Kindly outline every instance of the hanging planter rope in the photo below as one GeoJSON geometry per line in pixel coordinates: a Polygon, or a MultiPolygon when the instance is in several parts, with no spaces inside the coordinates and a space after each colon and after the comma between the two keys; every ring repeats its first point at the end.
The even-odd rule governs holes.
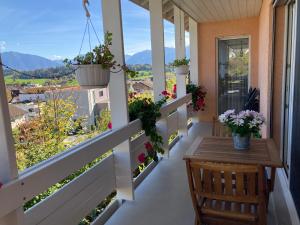
{"type": "Polygon", "coordinates": [[[89,1],[87,0],[83,0],[83,6],[87,20],[78,56],[72,61],[65,61],[68,65],[77,67],[79,69],[75,72],[76,78],[80,86],[84,88],[103,88],[107,86],[110,80],[110,73],[118,73],[123,70],[126,73],[131,75],[129,76],[135,76],[136,72],[129,70],[125,65],[121,65],[117,63],[114,59],[114,55],[110,52],[110,48],[112,44],[112,34],[108,32],[105,35],[104,42],[105,43],[101,44],[98,36],[94,26],[91,19],[91,15],[88,9],[89,1]],[[82,48],[86,37],[88,34],[89,53],[88,51],[85,55],[81,55],[82,48]],[[91,44],[91,29],[98,40],[99,45],[92,49],[91,44]]]}

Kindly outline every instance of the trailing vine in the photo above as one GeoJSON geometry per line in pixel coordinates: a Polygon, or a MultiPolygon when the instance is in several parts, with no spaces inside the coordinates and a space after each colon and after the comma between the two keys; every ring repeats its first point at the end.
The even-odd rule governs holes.
{"type": "MultiPolygon", "coordinates": [[[[160,109],[164,103],[166,103],[168,96],[164,96],[161,100],[157,102],[153,102],[151,98],[139,98],[132,96],[129,101],[129,115],[130,121],[137,120],[135,119],[140,119],[142,123],[142,129],[145,131],[145,135],[149,137],[151,143],[145,143],[145,147],[148,153],[148,157],[154,160],[154,161],[158,161],[157,153],[164,154],[164,149],[162,148],[163,144],[163,140],[162,136],[158,134],[156,127],[156,123],[157,119],[161,116],[160,109]]],[[[145,155],[139,155],[139,161],[145,161],[146,157],[145,155]]]]}

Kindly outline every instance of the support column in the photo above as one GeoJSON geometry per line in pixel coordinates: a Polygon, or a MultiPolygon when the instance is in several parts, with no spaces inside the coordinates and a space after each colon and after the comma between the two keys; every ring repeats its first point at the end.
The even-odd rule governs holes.
{"type": "Polygon", "coordinates": [[[198,26],[196,21],[194,21],[190,16],[189,18],[189,30],[190,48],[190,78],[192,83],[198,85],[200,84],[199,79],[199,69],[198,46],[198,26]]]}
{"type": "MultiPolygon", "coordinates": [[[[18,171],[17,167],[15,150],[10,121],[9,109],[6,94],[6,90],[3,71],[2,66],[0,66],[0,146],[1,144],[0,153],[0,182],[3,184],[15,179],[18,177],[18,171]]],[[[24,214],[23,209],[21,206],[20,208],[10,213],[3,218],[0,218],[0,225],[22,225],[24,221],[24,214]]],[[[0,63],[1,61],[1,54],[0,56],[0,63]]]]}
{"type": "MultiPolygon", "coordinates": [[[[198,25],[196,21],[194,21],[190,16],[189,19],[189,29],[190,49],[190,82],[196,85],[200,85],[199,78],[199,67],[198,48],[198,25]]],[[[200,121],[199,116],[198,114],[193,114],[192,121],[194,123],[196,123],[200,121]]]]}
{"type": "MultiPolygon", "coordinates": [[[[163,12],[163,5],[162,0],[149,0],[150,19],[151,37],[152,61],[153,85],[154,101],[159,101],[162,97],[161,92],[166,89],[165,64],[164,38],[163,12]]],[[[157,122],[157,127],[158,131],[163,138],[163,148],[165,153],[164,156],[167,157],[169,156],[168,137],[168,124],[167,118],[163,118],[157,122]]]]}
{"type": "MultiPolygon", "coordinates": [[[[175,35],[175,41],[176,59],[183,59],[185,56],[185,35],[184,12],[176,6],[174,6],[174,13],[175,35]]],[[[187,108],[186,104],[185,104],[178,108],[178,119],[179,135],[187,135],[187,108]]],[[[177,75],[176,73],[177,92],[177,96],[178,98],[182,97],[186,95],[186,76],[182,75],[177,75]]]]}
{"type": "Polygon", "coordinates": [[[151,38],[152,60],[153,83],[154,98],[155,102],[161,99],[161,92],[165,90],[166,86],[165,69],[165,63],[164,40],[164,30],[162,10],[162,0],[150,0],[149,2],[150,18],[151,38]]]}
{"type": "MultiPolygon", "coordinates": [[[[121,9],[120,0],[102,0],[102,8],[103,18],[104,32],[112,32],[112,45],[110,50],[115,57],[115,61],[123,66],[125,62],[124,51],[122,23],[121,9]]],[[[134,200],[134,191],[132,174],[131,170],[130,141],[129,139],[115,147],[113,151],[115,162],[116,183],[117,189],[117,198],[121,200],[134,200]]],[[[128,124],[129,120],[128,109],[128,102],[126,76],[123,70],[117,73],[111,73],[109,88],[110,104],[113,128],[119,128],[128,124]]]]}

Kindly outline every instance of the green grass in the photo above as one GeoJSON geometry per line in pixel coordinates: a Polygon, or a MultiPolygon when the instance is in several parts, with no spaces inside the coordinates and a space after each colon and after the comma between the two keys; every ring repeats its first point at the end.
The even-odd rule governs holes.
{"type": "Polygon", "coordinates": [[[12,75],[8,75],[10,76],[5,76],[5,81],[6,85],[21,84],[37,84],[42,85],[47,81],[49,81],[49,79],[16,79],[14,80],[12,75]]]}
{"type": "MultiPolygon", "coordinates": [[[[5,76],[5,84],[8,85],[15,85],[30,84],[45,85],[45,82],[48,82],[52,80],[53,79],[16,79],[14,80],[12,75],[8,75],[10,76],[5,76]]],[[[76,79],[72,79],[67,81],[66,86],[77,86],[78,84],[77,80],[76,79]]]]}

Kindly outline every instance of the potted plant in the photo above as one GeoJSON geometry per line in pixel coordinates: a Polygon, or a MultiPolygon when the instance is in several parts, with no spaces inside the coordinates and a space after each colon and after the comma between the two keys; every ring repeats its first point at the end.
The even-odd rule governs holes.
{"type": "Polygon", "coordinates": [[[107,87],[110,80],[110,75],[111,69],[115,70],[118,66],[122,70],[127,74],[131,76],[135,76],[136,72],[130,70],[124,65],[122,66],[114,60],[114,55],[111,53],[109,48],[112,44],[112,33],[106,32],[105,37],[104,44],[101,44],[93,49],[92,52],[89,52],[84,55],[79,55],[75,57],[73,61],[66,59],[64,62],[69,66],[75,65],[77,67],[75,71],[76,78],[79,84],[83,88],[102,88],[107,87]]]}
{"type": "Polygon", "coordinates": [[[265,120],[262,114],[259,113],[255,111],[250,110],[242,111],[238,113],[235,113],[235,110],[227,110],[227,111],[220,115],[219,117],[219,121],[229,127],[232,133],[233,138],[234,148],[238,150],[249,149],[250,143],[250,139],[252,133],[255,137],[260,137],[260,129],[265,120]]]}
{"type": "Polygon", "coordinates": [[[175,73],[178,75],[187,75],[189,72],[189,64],[190,60],[185,57],[186,58],[180,59],[175,59],[173,63],[171,63],[171,66],[175,67],[175,73]]]}
{"type": "Polygon", "coordinates": [[[195,112],[200,111],[198,110],[204,111],[205,105],[205,100],[206,92],[204,88],[204,87],[196,85],[191,83],[186,85],[186,91],[189,95],[190,92],[192,95],[192,103],[193,111],[195,112]]]}

